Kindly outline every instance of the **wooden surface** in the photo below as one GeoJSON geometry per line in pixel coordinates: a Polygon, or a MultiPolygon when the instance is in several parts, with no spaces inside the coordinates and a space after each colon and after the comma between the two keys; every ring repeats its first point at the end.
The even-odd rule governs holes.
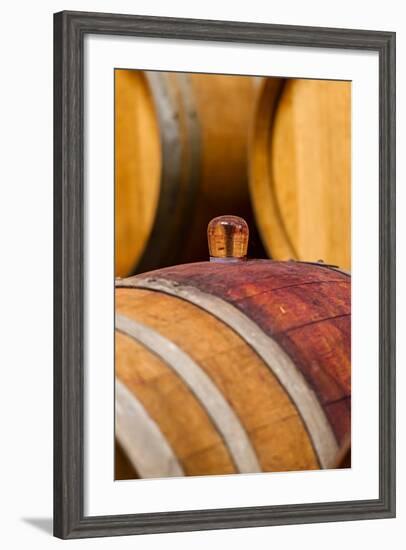
{"type": "Polygon", "coordinates": [[[114,476],[116,480],[135,479],[139,478],[139,476],[131,462],[125,452],[117,442],[115,445],[115,476],[114,476]]]}
{"type": "Polygon", "coordinates": [[[148,413],[159,426],[162,433],[169,443],[178,457],[186,474],[193,475],[216,473],[234,473],[235,469],[231,457],[203,406],[198,402],[181,377],[159,358],[133,339],[118,332],[116,336],[116,375],[137,397],[141,401],[148,413]]]}
{"type": "MultiPolygon", "coordinates": [[[[168,265],[207,258],[206,228],[209,221],[216,216],[229,213],[242,216],[253,226],[253,218],[248,189],[248,138],[259,87],[258,79],[251,77],[116,70],[116,276],[125,276],[135,271],[139,272],[168,265]]],[[[262,246],[253,229],[252,255],[263,255],[262,246]]]]}
{"type": "Polygon", "coordinates": [[[349,270],[351,263],[351,82],[294,79],[286,80],[269,78],[264,84],[258,104],[251,146],[250,187],[257,220],[263,241],[268,253],[275,259],[288,259],[293,258],[309,261],[323,260],[349,270]]]}
{"type": "MultiPolygon", "coordinates": [[[[193,212],[188,214],[188,219],[193,224],[188,228],[189,234],[177,263],[207,259],[206,229],[210,220],[218,215],[230,214],[241,216],[254,228],[248,185],[248,139],[257,96],[259,89],[258,80],[254,78],[234,76],[193,74],[189,77],[200,123],[201,155],[201,167],[200,180],[193,212]]],[[[257,249],[250,252],[258,256],[260,247],[257,242],[257,249]]]]}
{"type": "Polygon", "coordinates": [[[137,258],[142,254],[151,231],[157,207],[160,189],[161,164],[162,160],[160,147],[158,122],[155,114],[153,100],[145,75],[142,71],[115,70],[115,271],[118,276],[130,273],[137,258]]]}
{"type": "Polygon", "coordinates": [[[348,436],[344,441],[337,455],[336,460],[336,468],[351,468],[351,438],[348,436]]]}
{"type": "MultiPolygon", "coordinates": [[[[276,262],[263,260],[231,264],[198,263],[163,269],[118,281],[116,291],[116,313],[153,331],[187,354],[210,378],[231,405],[248,436],[263,471],[300,470],[334,466],[338,450],[350,432],[351,371],[350,360],[350,277],[336,270],[298,262],[276,262]],[[276,349],[269,359],[264,357],[249,336],[235,329],[230,314],[223,315],[216,301],[212,311],[205,311],[204,302],[193,302],[192,294],[186,289],[194,289],[229,306],[250,320],[276,349]],[[331,431],[332,442],[328,462],[319,459],[321,446],[316,444],[315,431],[322,430],[321,424],[307,425],[307,418],[318,414],[324,418],[331,431]],[[286,381],[278,375],[277,364],[280,360],[279,355],[286,355],[299,378],[286,381]],[[316,395],[317,407],[311,401],[304,416],[301,400],[307,390],[316,395]],[[171,285],[173,290],[158,292],[163,282],[171,285]],[[297,394],[293,386],[302,386],[297,394]]],[[[162,376],[153,378],[154,382],[134,382],[145,368],[147,373],[157,358],[153,355],[154,344],[147,343],[146,359],[140,359],[134,348],[144,349],[135,340],[128,343],[134,351],[130,354],[124,351],[122,342],[129,337],[116,332],[116,376],[140,397],[144,391],[155,391],[159,380],[168,393],[171,386],[162,376]]],[[[159,400],[161,412],[148,409],[172,444],[174,435],[169,436],[168,421],[176,434],[182,433],[182,427],[175,418],[189,408],[184,399],[171,393],[171,405],[159,400]]],[[[190,452],[197,463],[192,473],[223,473],[221,464],[198,462],[202,455],[191,446],[190,452]]],[[[186,471],[191,472],[182,454],[175,451],[186,471]]],[[[199,398],[197,405],[206,410],[205,399],[199,398]]],[[[161,347],[155,344],[155,354],[159,355],[161,347]]],[[[172,372],[171,377],[179,378],[179,374],[172,372]]],[[[202,433],[198,438],[204,441],[206,436],[202,433]]],[[[165,353],[159,359],[165,363],[165,353]]]]}

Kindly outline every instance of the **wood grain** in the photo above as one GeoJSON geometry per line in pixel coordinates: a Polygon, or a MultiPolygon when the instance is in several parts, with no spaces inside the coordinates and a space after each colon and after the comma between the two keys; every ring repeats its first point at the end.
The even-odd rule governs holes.
{"type": "Polygon", "coordinates": [[[351,82],[293,79],[283,81],[279,79],[268,79],[264,86],[258,105],[251,147],[250,186],[256,215],[262,238],[269,254],[275,259],[298,259],[312,261],[320,259],[350,270],[351,259],[351,82]]]}
{"type": "MultiPolygon", "coordinates": [[[[206,232],[209,221],[214,217],[225,214],[231,214],[243,217],[254,227],[248,185],[248,143],[251,121],[254,113],[255,103],[259,91],[257,79],[243,76],[191,74],[189,78],[200,125],[201,138],[200,169],[200,180],[193,212],[188,212],[189,225],[187,238],[178,258],[177,263],[207,259],[207,245],[206,232]]],[[[258,247],[256,254],[260,253],[258,247]]]]}
{"type": "MultiPolygon", "coordinates": [[[[326,267],[298,262],[280,262],[265,260],[255,260],[237,264],[218,264],[209,262],[172,267],[133,277],[136,282],[149,277],[163,279],[179,284],[189,285],[227,301],[255,322],[263,331],[277,342],[292,360],[317,396],[329,420],[339,442],[344,438],[350,426],[351,364],[351,278],[343,273],[326,267]]],[[[132,279],[127,279],[129,285],[132,279]]]]}
{"type": "Polygon", "coordinates": [[[212,381],[194,360],[191,356],[173,342],[149,326],[134,319],[117,313],[115,320],[116,330],[136,340],[164,361],[185,383],[200,403],[202,403],[228,448],[236,466],[241,473],[251,473],[261,471],[254,451],[245,431],[233,409],[212,381]]]}
{"type": "Polygon", "coordinates": [[[119,313],[135,319],[158,332],[188,353],[212,380],[233,408],[250,439],[255,449],[263,471],[280,471],[318,468],[318,460],[302,420],[296,408],[269,369],[244,340],[222,322],[199,308],[183,300],[160,293],[137,289],[129,289],[122,288],[116,290],[116,309],[119,313]]]}
{"type": "Polygon", "coordinates": [[[158,426],[172,448],[187,475],[206,475],[212,473],[223,474],[236,472],[235,467],[227,449],[204,408],[198,401],[180,377],[159,358],[133,339],[116,331],[116,375],[129,390],[136,395],[148,413],[158,426]]]}
{"type": "Polygon", "coordinates": [[[140,71],[124,70],[115,70],[115,272],[119,277],[131,272],[138,258],[142,254],[153,225],[159,197],[162,159],[160,147],[158,122],[154,110],[153,98],[144,73],[140,71]]]}
{"type": "MultiPolygon", "coordinates": [[[[126,276],[135,270],[139,272],[168,265],[207,258],[206,228],[211,218],[228,212],[242,216],[254,227],[248,187],[248,138],[257,95],[259,91],[257,78],[217,75],[116,70],[116,222],[116,276],[126,276]]],[[[253,229],[252,254],[263,255],[262,246],[253,229]]]]}
{"type": "Polygon", "coordinates": [[[166,438],[159,425],[150,415],[140,400],[116,376],[115,385],[115,432],[116,438],[142,478],[170,477],[179,477],[184,476],[184,470],[177,456],[166,438]]]}

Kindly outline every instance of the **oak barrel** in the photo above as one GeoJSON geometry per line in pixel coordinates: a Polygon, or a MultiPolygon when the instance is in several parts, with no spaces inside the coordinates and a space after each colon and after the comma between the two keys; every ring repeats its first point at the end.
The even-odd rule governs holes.
{"type": "MultiPolygon", "coordinates": [[[[115,272],[117,277],[168,265],[205,259],[207,249],[205,231],[209,220],[225,211],[231,211],[246,218],[249,223],[253,219],[248,186],[248,138],[259,86],[257,77],[115,70],[115,272]]],[[[257,257],[262,255],[259,248],[252,252],[257,257]]]]}
{"type": "MultiPolygon", "coordinates": [[[[341,450],[349,442],[351,412],[351,279],[348,274],[325,265],[291,261],[254,260],[232,263],[202,262],[165,268],[116,281],[116,439],[139,477],[154,477],[301,470],[337,467],[341,450]]],[[[123,477],[116,462],[116,477],[123,477]]]]}
{"type": "Polygon", "coordinates": [[[258,101],[250,147],[250,189],[257,222],[263,243],[269,255],[275,259],[323,260],[349,270],[351,261],[351,82],[337,81],[268,78],[263,82],[258,101]]]}

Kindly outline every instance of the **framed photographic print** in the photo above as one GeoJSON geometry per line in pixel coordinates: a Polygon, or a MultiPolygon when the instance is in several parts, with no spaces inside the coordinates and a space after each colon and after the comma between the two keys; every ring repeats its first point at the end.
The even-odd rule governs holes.
{"type": "Polygon", "coordinates": [[[54,534],[61,538],[72,538],[394,517],[395,502],[395,34],[387,32],[180,19],[97,13],[63,12],[54,16],[55,110],[55,231],[54,534]]]}

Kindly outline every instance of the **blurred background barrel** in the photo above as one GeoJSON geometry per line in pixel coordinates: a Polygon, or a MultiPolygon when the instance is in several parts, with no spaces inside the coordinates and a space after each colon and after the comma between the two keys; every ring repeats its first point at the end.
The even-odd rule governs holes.
{"type": "Polygon", "coordinates": [[[263,243],[269,256],[279,260],[292,258],[311,261],[322,260],[350,270],[351,259],[351,82],[267,78],[263,83],[257,106],[250,149],[250,186],[255,215],[263,243]]]}
{"type": "Polygon", "coordinates": [[[115,266],[116,277],[178,263],[201,260],[207,256],[206,227],[211,218],[228,212],[243,216],[251,225],[251,255],[261,257],[264,253],[260,239],[256,237],[248,186],[248,137],[253,117],[260,79],[253,77],[120,70],[115,71],[115,266]]]}
{"type": "Polygon", "coordinates": [[[255,260],[238,263],[220,263],[206,262],[175,266],[116,281],[116,433],[117,441],[116,478],[131,477],[131,466],[135,477],[155,477],[299,470],[337,467],[341,463],[342,449],[350,442],[351,370],[351,277],[326,266],[303,263],[255,260]]]}

